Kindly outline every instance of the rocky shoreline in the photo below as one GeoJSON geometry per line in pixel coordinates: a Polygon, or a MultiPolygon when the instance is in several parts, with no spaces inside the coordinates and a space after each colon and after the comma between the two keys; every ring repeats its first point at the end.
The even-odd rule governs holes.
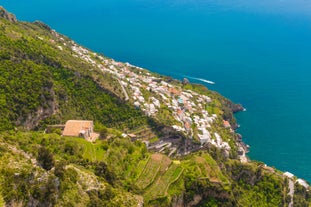
{"type": "MultiPolygon", "coordinates": [[[[238,151],[239,157],[242,163],[248,162],[249,160],[246,155],[249,151],[249,145],[243,142],[242,137],[243,139],[243,136],[235,131],[235,133],[238,138],[237,142],[239,149],[238,151]]],[[[228,107],[232,110],[232,114],[234,114],[245,111],[247,110],[241,105],[243,104],[236,104],[230,101],[229,102],[228,107]]],[[[236,121],[235,117],[233,115],[233,119],[235,120],[231,120],[231,122],[234,121],[235,123],[234,127],[232,128],[235,130],[240,127],[236,121]]]]}

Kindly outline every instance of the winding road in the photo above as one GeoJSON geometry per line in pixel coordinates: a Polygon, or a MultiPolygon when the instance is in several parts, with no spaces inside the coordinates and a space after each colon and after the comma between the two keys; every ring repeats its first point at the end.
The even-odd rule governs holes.
{"type": "Polygon", "coordinates": [[[289,179],[288,183],[289,191],[288,195],[292,196],[291,197],[291,200],[288,207],[293,207],[293,203],[294,189],[294,181],[291,179],[289,179]]]}
{"type": "Polygon", "coordinates": [[[120,85],[125,96],[125,101],[128,101],[129,99],[129,97],[123,85],[119,79],[117,78],[116,78],[118,81],[120,85]]]}

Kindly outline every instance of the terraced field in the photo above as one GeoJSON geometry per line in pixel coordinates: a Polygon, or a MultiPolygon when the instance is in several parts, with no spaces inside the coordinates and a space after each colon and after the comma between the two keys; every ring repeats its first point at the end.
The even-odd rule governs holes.
{"type": "MultiPolygon", "coordinates": [[[[147,201],[167,196],[167,192],[171,184],[177,181],[180,177],[183,171],[183,169],[180,162],[172,162],[170,158],[164,155],[158,153],[156,154],[152,154],[149,159],[136,182],[136,186],[141,190],[145,190],[144,197],[147,201]]],[[[143,162],[138,164],[138,168],[142,167],[143,162]]]]}
{"type": "Polygon", "coordinates": [[[217,170],[214,170],[219,166],[214,166],[206,162],[206,160],[202,157],[197,157],[196,156],[195,161],[197,164],[198,171],[201,173],[202,177],[204,177],[209,178],[211,181],[215,182],[219,182],[220,181],[217,176],[217,170]]]}
{"type": "Polygon", "coordinates": [[[160,154],[156,153],[158,154],[152,154],[148,162],[145,166],[144,169],[136,182],[137,187],[140,189],[144,189],[146,188],[153,183],[158,173],[163,174],[161,173],[165,172],[171,163],[171,161],[167,156],[160,154]]]}
{"type": "Polygon", "coordinates": [[[220,169],[215,160],[214,160],[209,156],[211,155],[204,154],[206,155],[199,156],[195,156],[191,159],[188,160],[184,162],[182,162],[183,167],[187,169],[187,171],[192,172],[198,177],[204,179],[208,179],[212,182],[220,183],[218,182],[220,182],[224,184],[228,183],[228,182],[227,178],[223,175],[220,169]]]}
{"type": "Polygon", "coordinates": [[[155,181],[147,190],[145,194],[146,201],[147,200],[151,200],[156,198],[163,197],[167,195],[167,191],[170,185],[176,181],[178,180],[178,179],[181,175],[183,171],[182,167],[180,165],[176,164],[173,163],[167,170],[163,175],[159,175],[155,181]]]}
{"type": "Polygon", "coordinates": [[[149,140],[155,137],[157,137],[157,136],[149,126],[145,125],[141,126],[143,127],[140,127],[137,129],[130,131],[131,134],[135,134],[137,137],[138,138],[144,140],[149,140]]]}
{"type": "Polygon", "coordinates": [[[136,177],[133,179],[138,179],[144,170],[145,166],[146,166],[150,159],[150,157],[149,155],[146,159],[140,160],[136,167],[136,177]]]}

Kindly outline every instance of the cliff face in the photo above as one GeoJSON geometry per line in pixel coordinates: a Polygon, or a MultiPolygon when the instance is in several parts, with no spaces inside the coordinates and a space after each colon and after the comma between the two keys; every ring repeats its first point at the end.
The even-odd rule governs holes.
{"type": "Polygon", "coordinates": [[[11,22],[17,22],[17,20],[15,16],[15,15],[12,14],[8,12],[1,6],[0,7],[0,18],[2,18],[6,19],[11,22]]]}
{"type": "MultiPolygon", "coordinates": [[[[79,45],[40,22],[30,23],[18,22],[14,16],[1,8],[0,13],[0,163],[0,205],[13,206],[136,206],[234,206],[283,206],[287,204],[287,181],[276,171],[256,162],[241,163],[243,143],[234,130],[237,126],[233,113],[244,109],[217,93],[210,91],[203,86],[174,80],[126,63],[122,63],[97,54],[79,45]],[[97,130],[105,135],[105,139],[90,143],[80,138],[68,137],[61,137],[59,129],[54,129],[54,133],[46,134],[41,131],[48,125],[63,123],[69,119],[83,119],[94,120],[97,130]],[[46,168],[46,162],[50,167],[46,168]]],[[[309,203],[311,196],[309,191],[299,188],[295,196],[300,203],[309,203]]]]}

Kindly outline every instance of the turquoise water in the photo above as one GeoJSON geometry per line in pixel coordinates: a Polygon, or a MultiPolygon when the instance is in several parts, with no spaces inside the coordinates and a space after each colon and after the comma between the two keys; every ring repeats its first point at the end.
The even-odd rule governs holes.
{"type": "Polygon", "coordinates": [[[205,85],[219,92],[237,102],[241,103],[247,108],[247,112],[239,113],[237,117],[241,127],[239,131],[243,136],[244,141],[252,147],[249,156],[253,159],[259,160],[285,171],[289,171],[311,182],[311,129],[310,125],[311,109],[311,28],[310,3],[302,0],[285,0],[281,1],[273,0],[239,0],[232,3],[228,0],[217,1],[207,0],[156,0],[152,1],[142,0],[89,0],[87,4],[80,0],[72,1],[57,0],[48,2],[36,0],[23,1],[19,0],[13,1],[6,0],[1,3],[21,20],[33,21],[37,19],[42,20],[58,31],[67,35],[83,45],[120,61],[126,61],[157,72],[179,78],[186,76],[198,77],[216,82],[216,85],[205,85]]]}

